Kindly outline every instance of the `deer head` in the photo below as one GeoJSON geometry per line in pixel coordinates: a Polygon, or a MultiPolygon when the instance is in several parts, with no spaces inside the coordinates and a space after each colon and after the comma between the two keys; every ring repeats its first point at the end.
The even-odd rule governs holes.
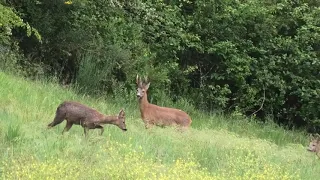
{"type": "Polygon", "coordinates": [[[310,134],[310,139],[309,148],[308,146],[307,150],[312,152],[316,152],[318,147],[320,143],[320,136],[318,135],[315,137],[311,135],[310,134]]]}
{"type": "Polygon", "coordinates": [[[117,120],[116,125],[121,129],[124,131],[128,131],[127,130],[125,122],[125,113],[123,109],[121,109],[117,117],[117,120]]]}
{"type": "Polygon", "coordinates": [[[136,78],[137,88],[137,97],[140,99],[142,99],[145,95],[150,85],[150,82],[146,83],[147,82],[147,78],[145,78],[145,82],[143,82],[142,83],[141,78],[138,77],[138,74],[136,78]]]}

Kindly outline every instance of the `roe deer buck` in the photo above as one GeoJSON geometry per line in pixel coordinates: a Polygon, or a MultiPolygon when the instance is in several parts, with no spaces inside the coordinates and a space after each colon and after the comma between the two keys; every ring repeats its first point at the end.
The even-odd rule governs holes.
{"type": "Polygon", "coordinates": [[[320,137],[317,133],[316,137],[315,137],[311,135],[310,136],[310,143],[308,148],[306,149],[311,152],[315,152],[318,157],[320,157],[319,152],[320,154],[320,137]]]}
{"type": "Polygon", "coordinates": [[[166,126],[177,125],[184,128],[188,128],[191,124],[192,121],[188,114],[181,110],[172,108],[162,107],[152,104],[149,103],[147,97],[147,91],[150,85],[150,82],[146,83],[147,82],[142,82],[138,76],[137,74],[136,81],[138,87],[137,90],[137,96],[139,100],[139,102],[141,117],[145,124],[145,128],[149,129],[148,128],[154,125],[161,126],[166,126]]]}
{"type": "Polygon", "coordinates": [[[62,134],[66,131],[67,131],[71,128],[73,124],[81,125],[84,129],[84,133],[86,137],[88,129],[101,129],[101,133],[100,134],[102,135],[104,131],[103,124],[112,124],[117,126],[124,131],[127,131],[125,121],[125,113],[123,109],[119,112],[118,116],[107,116],[97,111],[96,110],[84,105],[77,102],[67,101],[65,101],[58,106],[54,120],[49,125],[48,123],[48,128],[54,127],[55,125],[60,124],[65,118],[67,122],[62,134]]]}

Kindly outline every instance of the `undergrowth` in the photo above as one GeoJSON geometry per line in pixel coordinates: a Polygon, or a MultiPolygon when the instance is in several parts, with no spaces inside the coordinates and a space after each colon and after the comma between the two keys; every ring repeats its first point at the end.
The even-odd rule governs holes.
{"type": "Polygon", "coordinates": [[[65,89],[54,83],[43,81],[32,81],[2,73],[0,73],[0,163],[0,178],[5,179],[319,179],[320,164],[315,155],[306,151],[307,138],[303,132],[286,130],[270,122],[262,124],[255,121],[246,119],[241,116],[231,116],[227,117],[222,115],[197,111],[191,108],[187,103],[171,104],[163,101],[163,105],[184,109],[191,115],[193,122],[192,126],[187,132],[181,133],[172,128],[163,128],[155,127],[149,130],[145,129],[139,113],[137,101],[129,100],[127,104],[116,99],[106,98],[95,98],[79,94],[75,89],[65,89]],[[125,108],[128,132],[123,132],[115,126],[105,125],[105,133],[101,136],[98,130],[90,130],[88,139],[84,137],[82,127],[74,125],[66,134],[61,134],[66,122],[64,122],[50,129],[45,128],[53,119],[57,107],[63,100],[75,100],[90,106],[106,114],[117,114],[121,108],[125,108]]]}

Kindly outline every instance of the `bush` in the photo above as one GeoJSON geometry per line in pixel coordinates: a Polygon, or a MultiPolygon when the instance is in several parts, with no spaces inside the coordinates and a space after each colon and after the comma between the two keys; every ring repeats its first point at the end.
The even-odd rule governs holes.
{"type": "Polygon", "coordinates": [[[10,5],[34,27],[38,29],[44,40],[42,44],[18,31],[13,36],[23,40],[19,44],[27,58],[25,64],[40,64],[45,66],[43,73],[57,76],[64,82],[71,83],[75,81],[89,93],[99,94],[108,93],[115,96],[119,89],[123,92],[130,92],[135,90],[134,81],[136,74],[149,76],[152,86],[150,93],[154,103],[163,94],[169,95],[172,100],[177,101],[185,99],[201,109],[208,110],[236,111],[246,115],[252,115],[263,118],[272,117],[279,123],[284,123],[290,127],[317,124],[320,117],[318,108],[320,100],[319,85],[320,73],[319,50],[320,39],[319,18],[320,12],[319,3],[312,1],[297,2],[282,0],[276,2],[252,0],[243,2],[227,0],[227,1],[204,0],[194,1],[140,1],[73,1],[69,4],[62,1],[35,1],[15,2],[10,5]]]}
{"type": "Polygon", "coordinates": [[[263,1],[250,0],[245,3],[230,1],[217,2],[213,1],[199,1],[189,4],[193,6],[191,13],[194,20],[189,29],[200,37],[200,43],[193,47],[181,52],[182,63],[196,67],[192,75],[191,93],[197,104],[206,107],[218,108],[228,111],[239,110],[248,115],[255,113],[260,117],[272,116],[276,121],[291,125],[304,125],[320,118],[319,112],[315,110],[319,105],[319,81],[320,75],[316,69],[320,69],[319,53],[317,53],[319,47],[320,33],[318,16],[320,12],[318,7],[302,3],[283,1],[273,4],[263,1]]]}

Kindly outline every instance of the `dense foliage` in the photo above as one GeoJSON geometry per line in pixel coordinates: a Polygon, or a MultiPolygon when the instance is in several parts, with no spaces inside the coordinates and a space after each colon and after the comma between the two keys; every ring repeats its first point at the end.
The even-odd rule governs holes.
{"type": "Polygon", "coordinates": [[[6,31],[0,31],[0,50],[11,47],[11,43],[18,43],[20,53],[25,57],[22,61],[18,61],[17,65],[25,67],[25,71],[32,70],[27,75],[35,75],[39,72],[56,76],[64,83],[76,83],[87,92],[116,94],[120,90],[127,92],[133,91],[135,87],[134,81],[136,74],[147,75],[152,82],[152,96],[156,97],[165,93],[173,100],[186,99],[199,108],[210,110],[217,109],[227,112],[235,111],[248,115],[256,115],[263,118],[270,116],[276,121],[289,125],[313,125],[319,123],[320,115],[318,108],[320,104],[320,4],[313,0],[296,1],[280,0],[275,1],[269,0],[227,0],[223,1],[211,0],[159,0],[155,1],[147,0],[124,1],[120,0],[78,0],[72,1],[54,0],[40,0],[18,1],[7,0],[0,3],[1,13],[0,26],[1,30],[14,29],[12,35],[6,31]],[[34,64],[40,65],[41,70],[34,70],[34,64]],[[20,29],[27,26],[27,33],[20,29]],[[33,29],[33,37],[30,29],[33,29]]]}

